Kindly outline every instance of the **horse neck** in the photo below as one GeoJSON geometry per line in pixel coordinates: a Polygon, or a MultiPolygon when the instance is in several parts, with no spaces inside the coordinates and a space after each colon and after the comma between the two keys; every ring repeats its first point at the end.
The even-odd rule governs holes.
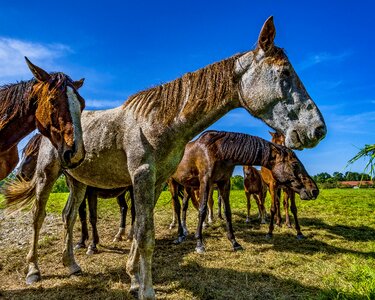
{"type": "Polygon", "coordinates": [[[271,150],[270,143],[260,138],[252,136],[241,134],[236,134],[241,138],[237,143],[229,142],[223,139],[220,145],[219,152],[222,160],[230,161],[235,165],[248,165],[252,166],[254,165],[266,167],[269,167],[269,162],[271,155],[271,150]]]}
{"type": "Polygon", "coordinates": [[[34,81],[33,80],[26,82],[21,82],[15,85],[8,86],[0,90],[0,100],[4,106],[0,108],[0,153],[14,146],[23,138],[34,130],[36,129],[35,118],[35,114],[37,107],[37,101],[31,96],[31,92],[34,81]]]}

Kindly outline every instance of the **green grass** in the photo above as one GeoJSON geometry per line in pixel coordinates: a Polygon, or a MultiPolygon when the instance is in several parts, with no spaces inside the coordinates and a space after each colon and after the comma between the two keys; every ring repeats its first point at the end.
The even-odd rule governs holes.
{"type": "MultiPolygon", "coordinates": [[[[164,299],[375,299],[375,189],[334,189],[322,190],[317,200],[311,201],[302,201],[297,197],[298,212],[302,231],[307,239],[300,241],[295,238],[295,230],[284,227],[275,228],[273,240],[264,239],[269,225],[259,225],[256,219],[256,204],[252,202],[252,224],[245,224],[246,207],[244,191],[231,191],[231,204],[236,238],[246,250],[233,253],[225,234],[225,222],[218,220],[203,232],[207,251],[203,256],[194,253],[195,243],[193,236],[197,213],[189,206],[188,225],[191,233],[184,245],[172,245],[177,231],[167,229],[171,219],[170,193],[163,192],[156,206],[155,212],[156,244],[153,267],[154,284],[159,298],[164,299]]],[[[118,226],[119,211],[116,201],[112,200],[100,200],[98,207],[99,222],[99,233],[101,237],[101,253],[94,257],[87,257],[82,251],[76,254],[77,258],[87,275],[74,280],[65,277],[66,271],[61,265],[59,257],[61,252],[61,234],[54,237],[41,237],[41,266],[47,278],[34,289],[25,287],[22,282],[22,276],[16,275],[9,268],[5,267],[7,260],[13,268],[20,268],[23,264],[22,255],[26,255],[26,249],[22,250],[21,256],[13,250],[5,251],[0,261],[0,278],[8,276],[7,287],[0,285],[5,296],[32,299],[44,297],[53,299],[75,297],[83,288],[86,292],[82,299],[96,298],[121,299],[130,297],[125,291],[129,286],[129,281],[124,268],[130,243],[126,242],[116,245],[111,241],[118,226]],[[13,260],[21,260],[18,264],[13,260]],[[60,268],[51,267],[56,265],[60,268]]],[[[67,194],[52,194],[47,205],[48,214],[60,214],[67,198],[67,194]]],[[[76,226],[75,233],[77,239],[80,226],[76,226]]],[[[268,197],[266,207],[270,206],[268,197]]]]}

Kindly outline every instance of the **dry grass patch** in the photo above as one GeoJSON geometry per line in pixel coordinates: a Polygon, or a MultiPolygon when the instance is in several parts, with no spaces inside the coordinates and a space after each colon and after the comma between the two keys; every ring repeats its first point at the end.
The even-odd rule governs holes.
{"type": "MultiPolygon", "coordinates": [[[[252,212],[253,220],[251,224],[245,224],[245,197],[243,191],[232,191],[231,196],[234,229],[238,240],[245,250],[233,253],[225,231],[225,222],[218,220],[204,231],[206,252],[203,256],[195,253],[195,241],[193,237],[197,215],[193,208],[189,209],[188,219],[189,237],[183,245],[173,245],[177,230],[170,231],[168,227],[171,220],[170,196],[167,192],[163,193],[155,211],[156,241],[153,269],[155,290],[159,299],[375,299],[375,190],[324,190],[316,201],[304,202],[298,200],[299,214],[302,231],[307,238],[301,242],[295,239],[295,229],[275,228],[273,240],[266,240],[267,225],[258,225],[253,204],[252,212]]],[[[24,214],[11,218],[0,216],[0,293],[4,299],[62,299],[66,298],[85,299],[131,299],[127,291],[130,284],[125,269],[130,243],[125,241],[117,243],[111,242],[118,229],[119,212],[115,200],[102,200],[99,204],[99,215],[100,253],[89,257],[82,251],[76,251],[76,258],[84,271],[83,276],[68,278],[61,262],[62,240],[62,228],[59,214],[64,204],[67,194],[53,194],[49,202],[49,213],[41,238],[39,253],[43,281],[29,288],[24,282],[24,263],[28,245],[30,216],[24,214]]],[[[80,227],[77,222],[75,237],[78,242],[80,227]]]]}

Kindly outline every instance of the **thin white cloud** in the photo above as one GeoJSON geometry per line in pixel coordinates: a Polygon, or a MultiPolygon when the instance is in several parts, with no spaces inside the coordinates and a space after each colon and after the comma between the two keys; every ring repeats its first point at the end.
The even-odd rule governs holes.
{"type": "Polygon", "coordinates": [[[307,59],[298,65],[298,69],[303,70],[314,66],[320,64],[328,62],[340,62],[342,61],[351,55],[351,52],[345,52],[337,54],[333,54],[326,52],[323,52],[319,53],[310,55],[307,59]]]}
{"type": "Polygon", "coordinates": [[[25,55],[32,61],[43,61],[43,67],[52,67],[54,59],[63,56],[72,51],[70,47],[62,44],[45,44],[3,37],[0,37],[0,83],[6,83],[32,77],[27,67],[24,58],[25,55]]]}
{"type": "Polygon", "coordinates": [[[118,107],[124,103],[124,100],[106,100],[90,99],[86,99],[86,108],[90,110],[90,109],[94,110],[99,109],[106,109],[118,107]]]}
{"type": "Polygon", "coordinates": [[[359,135],[367,135],[371,132],[374,127],[375,121],[375,111],[368,111],[370,112],[361,113],[353,115],[335,115],[329,116],[329,126],[337,132],[349,133],[359,135]]]}

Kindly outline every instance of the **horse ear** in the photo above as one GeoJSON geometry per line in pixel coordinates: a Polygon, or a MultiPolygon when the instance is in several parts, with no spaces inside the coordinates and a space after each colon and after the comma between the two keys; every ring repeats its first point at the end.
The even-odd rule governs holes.
{"type": "Polygon", "coordinates": [[[73,86],[75,87],[75,89],[79,90],[77,89],[81,88],[84,83],[85,78],[81,78],[80,80],[76,81],[73,82],[73,86]]]}
{"type": "Polygon", "coordinates": [[[26,63],[36,79],[40,82],[46,82],[51,78],[49,74],[45,71],[39,67],[31,63],[31,61],[25,56],[26,63]]]}
{"type": "Polygon", "coordinates": [[[273,16],[270,16],[266,21],[263,26],[260,33],[258,40],[258,47],[262,49],[262,50],[266,52],[273,48],[274,46],[274,41],[276,33],[276,31],[273,20],[273,16]]]}
{"type": "Polygon", "coordinates": [[[274,137],[276,133],[269,131],[270,135],[273,137],[274,137]]]}

